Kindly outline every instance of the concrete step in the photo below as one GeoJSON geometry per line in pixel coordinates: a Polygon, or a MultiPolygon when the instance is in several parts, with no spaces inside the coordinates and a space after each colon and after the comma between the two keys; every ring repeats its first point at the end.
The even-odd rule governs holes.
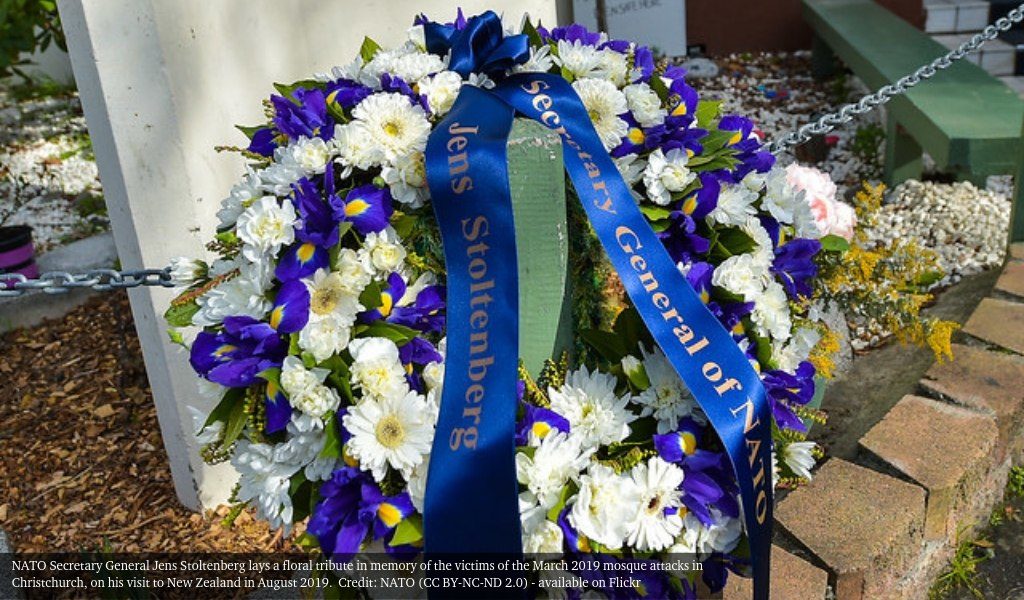
{"type": "MultiPolygon", "coordinates": [[[[1001,39],[987,41],[978,52],[972,53],[963,59],[979,65],[994,76],[998,77],[1014,75],[1016,71],[1017,51],[1014,46],[1001,39]]],[[[971,38],[973,33],[934,34],[932,38],[950,49],[954,49],[971,38]]]]}
{"type": "Polygon", "coordinates": [[[976,32],[981,30],[989,23],[990,11],[990,3],[985,0],[924,0],[924,6],[927,15],[925,27],[925,31],[929,33],[945,33],[976,32]]]}

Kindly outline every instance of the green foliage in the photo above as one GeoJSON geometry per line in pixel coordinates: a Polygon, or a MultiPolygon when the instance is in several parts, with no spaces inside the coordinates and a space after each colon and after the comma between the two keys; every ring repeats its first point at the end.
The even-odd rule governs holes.
{"type": "Polygon", "coordinates": [[[1024,466],[1015,466],[1010,471],[1007,486],[1007,496],[1015,498],[1024,497],[1024,466]]]}
{"type": "Polygon", "coordinates": [[[957,547],[947,569],[938,579],[929,594],[929,598],[941,598],[958,589],[964,589],[970,592],[975,598],[983,598],[983,594],[977,586],[976,578],[978,565],[993,556],[992,543],[985,539],[969,540],[961,540],[962,529],[957,537],[957,547]]]}
{"type": "Polygon", "coordinates": [[[0,78],[16,74],[26,81],[30,79],[19,68],[28,62],[21,58],[21,54],[47,50],[51,43],[66,51],[66,45],[57,10],[56,0],[0,0],[0,78]]]}

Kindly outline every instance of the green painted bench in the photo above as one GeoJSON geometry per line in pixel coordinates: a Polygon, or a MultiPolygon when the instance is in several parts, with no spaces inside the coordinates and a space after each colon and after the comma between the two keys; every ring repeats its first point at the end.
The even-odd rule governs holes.
{"type": "MultiPolygon", "coordinates": [[[[927,151],[939,168],[953,173],[959,178],[982,184],[988,175],[1012,173],[1017,175],[1011,236],[1012,241],[1024,240],[1024,147],[1021,143],[1024,103],[1015,92],[975,64],[962,60],[888,104],[885,171],[887,183],[895,184],[921,175],[923,151],[927,151]]],[[[828,76],[833,69],[836,55],[873,90],[892,83],[947,52],[946,48],[872,0],[803,0],[804,18],[815,32],[814,63],[815,76],[828,76]]]]}

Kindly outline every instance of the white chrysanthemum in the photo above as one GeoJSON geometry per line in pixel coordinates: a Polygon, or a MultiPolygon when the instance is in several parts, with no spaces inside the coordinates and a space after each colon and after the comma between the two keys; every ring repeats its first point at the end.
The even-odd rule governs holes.
{"type": "Polygon", "coordinates": [[[170,276],[173,283],[178,286],[188,286],[202,278],[207,274],[208,268],[204,262],[186,257],[180,256],[171,259],[170,264],[170,276]]]}
{"type": "Polygon", "coordinates": [[[344,350],[349,343],[354,317],[349,319],[337,314],[331,314],[315,319],[311,318],[300,332],[298,341],[300,348],[311,353],[317,361],[322,361],[344,350]]]}
{"type": "Polygon", "coordinates": [[[447,114],[453,105],[463,85],[462,77],[458,73],[451,71],[443,71],[431,77],[421,79],[418,83],[418,92],[426,98],[432,114],[439,117],[447,114]]]}
{"type": "Polygon", "coordinates": [[[811,352],[820,340],[822,335],[816,329],[808,327],[798,327],[786,344],[774,339],[772,346],[772,357],[779,369],[788,373],[793,373],[801,363],[807,360],[811,352]]]}
{"type": "Polygon", "coordinates": [[[559,40],[557,46],[557,55],[553,57],[553,62],[559,66],[565,72],[577,79],[595,76],[602,63],[602,58],[600,53],[595,47],[584,44],[578,40],[572,42],[565,40],[559,40]]]}
{"type": "Polygon", "coordinates": [[[316,368],[312,370],[306,369],[301,359],[295,356],[287,356],[283,362],[279,379],[282,389],[290,396],[296,396],[314,387],[322,384],[330,372],[325,369],[316,368]]]}
{"type": "Polygon", "coordinates": [[[636,509],[640,502],[640,489],[630,476],[617,474],[611,467],[593,463],[584,475],[580,476],[579,490],[568,517],[570,524],[582,534],[608,548],[614,550],[619,549],[627,536],[627,526],[634,516],[636,509]]]}
{"type": "Polygon", "coordinates": [[[363,250],[369,257],[371,265],[383,276],[400,270],[404,263],[407,253],[397,233],[392,227],[388,226],[384,230],[367,234],[363,243],[363,250]]]}
{"type": "Polygon", "coordinates": [[[347,178],[351,173],[353,167],[363,170],[367,170],[380,163],[384,157],[380,148],[370,134],[365,124],[359,121],[335,126],[335,135],[332,142],[336,149],[338,156],[338,161],[345,168],[341,174],[342,178],[347,178]]]}
{"type": "Polygon", "coordinates": [[[290,399],[292,405],[299,410],[308,415],[315,418],[322,418],[329,413],[334,412],[338,407],[340,403],[340,399],[336,391],[324,385],[318,385],[306,390],[297,396],[290,399]]]}
{"type": "MultiPolygon", "coordinates": [[[[646,160],[639,158],[636,153],[632,153],[619,157],[613,157],[618,170],[627,184],[631,186],[640,180],[646,168],[646,160]]],[[[632,194],[636,197],[637,193],[631,189],[632,194]]]]}
{"type": "Polygon", "coordinates": [[[332,158],[335,151],[334,146],[327,143],[322,139],[318,137],[310,139],[304,137],[295,142],[291,150],[291,155],[295,162],[305,171],[311,174],[322,174],[328,161],[332,158]]]}
{"type": "Polygon", "coordinates": [[[668,550],[668,554],[684,554],[695,555],[699,558],[705,557],[713,553],[724,553],[732,551],[740,541],[743,531],[742,523],[740,519],[724,516],[718,509],[709,508],[713,522],[710,526],[706,526],[692,513],[687,513],[683,520],[683,529],[676,541],[668,550]]]}
{"type": "Polygon", "coordinates": [[[323,421],[319,418],[315,418],[298,411],[293,411],[291,418],[286,427],[287,435],[287,441],[273,446],[273,460],[278,463],[292,465],[296,471],[301,468],[310,464],[318,457],[326,442],[326,434],[323,421]]]}
{"type": "Polygon", "coordinates": [[[550,46],[544,45],[539,47],[530,46],[530,55],[527,61],[519,65],[513,66],[512,73],[529,72],[549,72],[554,64],[553,58],[550,52],[550,46]]]}
{"type": "Polygon", "coordinates": [[[362,469],[370,471],[378,482],[385,478],[388,464],[408,478],[413,468],[423,462],[425,455],[429,453],[435,427],[426,419],[426,406],[423,397],[411,390],[403,395],[386,397],[379,399],[366,399],[351,408],[343,418],[343,426],[353,435],[347,446],[348,453],[359,461],[362,469]]]}
{"type": "Polygon", "coordinates": [[[804,192],[796,189],[788,183],[786,169],[777,166],[772,168],[764,179],[765,192],[762,202],[762,207],[766,210],[779,222],[785,224],[792,224],[794,220],[796,207],[801,204],[806,205],[804,198],[804,192]]]}
{"type": "Polygon", "coordinates": [[[424,158],[423,153],[414,153],[407,156],[399,158],[391,165],[386,165],[382,168],[381,177],[388,185],[392,197],[398,202],[406,205],[410,208],[420,208],[429,197],[429,191],[427,185],[424,158]]]}
{"type": "MultiPolygon", "coordinates": [[[[192,318],[193,324],[199,326],[219,325],[225,318],[232,316],[247,316],[257,319],[262,319],[271,308],[271,303],[266,297],[265,293],[272,279],[269,260],[239,266],[233,261],[227,271],[237,268],[241,269],[239,275],[221,283],[197,298],[199,310],[192,318]]],[[[219,265],[216,263],[211,268],[212,274],[219,265]]]]}
{"type": "Polygon", "coordinates": [[[769,270],[774,261],[774,245],[768,232],[761,224],[760,220],[755,217],[750,217],[738,227],[754,241],[754,247],[751,252],[758,267],[764,270],[769,270]]]}
{"type": "Polygon", "coordinates": [[[670,546],[682,528],[682,521],[678,510],[682,503],[682,493],[679,488],[684,478],[684,472],[680,468],[665,461],[659,457],[653,457],[646,463],[641,463],[632,468],[631,475],[639,490],[640,500],[635,509],[636,513],[627,526],[627,542],[634,548],[642,552],[661,550],[670,546]]]}
{"type": "Polygon", "coordinates": [[[549,509],[557,502],[566,483],[571,480],[577,480],[581,471],[585,465],[592,450],[583,451],[576,439],[570,438],[562,432],[546,435],[531,457],[524,453],[516,453],[516,465],[518,482],[526,487],[528,491],[540,506],[549,509]]]}
{"type": "Polygon", "coordinates": [[[653,202],[662,206],[668,205],[672,199],[671,192],[681,192],[696,179],[697,175],[686,167],[689,158],[685,150],[676,148],[670,150],[666,155],[659,147],[649,155],[647,165],[644,171],[643,178],[648,197],[653,202]]]}
{"type": "Polygon", "coordinates": [[[629,423],[637,417],[626,408],[629,401],[629,396],[618,397],[614,391],[618,380],[610,374],[597,371],[591,372],[584,366],[568,375],[564,384],[559,389],[549,388],[550,408],[567,419],[570,425],[571,436],[577,439],[582,447],[606,445],[624,440],[630,433],[629,423]]]}
{"type": "Polygon", "coordinates": [[[474,73],[469,74],[466,84],[483,89],[493,89],[497,84],[487,75],[483,73],[474,73]]]}
{"type": "Polygon", "coordinates": [[[792,324],[787,296],[783,287],[775,281],[770,281],[763,293],[758,296],[751,318],[763,334],[775,340],[783,341],[788,340],[791,334],[792,324]]]}
{"type": "Polygon", "coordinates": [[[363,68],[360,74],[360,81],[372,87],[379,88],[381,75],[386,73],[399,77],[409,84],[416,82],[429,75],[444,69],[444,62],[440,57],[420,50],[415,43],[408,43],[398,48],[379,50],[374,56],[363,68]]]}
{"type": "Polygon", "coordinates": [[[729,226],[739,226],[746,222],[749,217],[757,215],[753,204],[758,198],[758,194],[749,190],[746,186],[738,185],[723,185],[720,192],[716,208],[708,215],[716,223],[729,226]]]}
{"type": "Polygon", "coordinates": [[[291,185],[310,174],[299,162],[299,150],[297,142],[293,142],[285,146],[281,146],[275,149],[273,162],[259,172],[261,189],[278,196],[287,196],[291,191],[291,185]]]}
{"type": "Polygon", "coordinates": [[[407,490],[414,507],[419,513],[424,513],[424,503],[427,481],[427,476],[429,471],[430,455],[425,453],[422,461],[412,469],[408,476],[408,486],[407,490]]]}
{"type": "Polygon", "coordinates": [[[791,442],[785,445],[782,450],[782,459],[792,472],[799,477],[811,480],[812,476],[810,471],[814,466],[816,462],[813,452],[816,447],[815,442],[805,441],[800,442],[791,442]]]}
{"type": "Polygon", "coordinates": [[[546,519],[546,511],[538,507],[533,507],[524,512],[521,505],[522,536],[523,552],[527,554],[551,554],[562,553],[564,537],[560,526],[546,519]]]}
{"type": "Polygon", "coordinates": [[[703,413],[699,411],[694,399],[664,354],[658,348],[649,353],[646,348],[641,347],[644,369],[651,385],[636,397],[635,401],[643,407],[642,416],[653,416],[657,421],[657,430],[659,434],[665,434],[675,430],[681,418],[689,416],[700,422],[705,420],[703,413]]]}
{"type": "Polygon", "coordinates": [[[237,234],[244,244],[242,251],[243,256],[251,262],[261,262],[267,254],[276,255],[282,246],[290,244],[295,240],[294,228],[297,218],[294,208],[288,199],[280,200],[271,196],[265,196],[245,210],[239,217],[237,223],[237,234]]]}
{"type": "Polygon", "coordinates": [[[272,529],[284,528],[286,533],[290,530],[293,513],[292,501],[289,494],[290,478],[297,470],[297,466],[274,461],[273,447],[263,443],[255,444],[245,440],[239,440],[231,463],[240,474],[236,499],[241,502],[251,502],[256,508],[258,517],[267,521],[272,529]]]}
{"type": "Polygon", "coordinates": [[[339,251],[334,267],[335,272],[340,276],[342,287],[351,294],[358,297],[372,280],[373,269],[370,263],[369,256],[348,248],[344,248],[339,251]]]}
{"type": "Polygon", "coordinates": [[[667,114],[657,94],[645,83],[626,85],[622,91],[626,97],[629,109],[633,116],[642,127],[652,127],[662,124],[667,114]]]}
{"type": "Polygon", "coordinates": [[[219,229],[225,229],[234,225],[241,214],[251,203],[263,196],[260,174],[247,164],[246,174],[241,181],[233,186],[228,197],[222,200],[220,210],[216,213],[220,222],[219,229]]]}
{"type": "Polygon", "coordinates": [[[729,292],[743,297],[744,301],[751,302],[756,301],[770,281],[770,273],[767,267],[752,254],[740,254],[729,257],[718,266],[712,274],[712,284],[729,292]]]}
{"type": "Polygon", "coordinates": [[[609,48],[607,48],[598,52],[598,64],[593,76],[604,79],[609,81],[618,88],[623,87],[628,82],[629,74],[629,67],[626,56],[609,48]]]}
{"type": "Polygon", "coordinates": [[[628,112],[628,108],[625,96],[610,82],[604,79],[584,78],[573,81],[572,86],[579,96],[590,117],[599,136],[606,150],[610,150],[616,147],[621,143],[621,139],[628,133],[628,123],[618,115],[628,112]]]}
{"type": "Polygon", "coordinates": [[[393,341],[385,338],[373,337],[353,340],[348,347],[354,361],[350,368],[353,387],[362,391],[363,397],[384,398],[404,397],[408,389],[405,372],[400,360],[398,348],[393,341]]]}
{"type": "Polygon", "coordinates": [[[365,98],[352,111],[353,118],[365,126],[368,134],[383,152],[383,158],[388,162],[393,162],[400,157],[416,152],[424,152],[431,126],[422,107],[411,104],[408,97],[397,93],[378,93],[365,98]]]}

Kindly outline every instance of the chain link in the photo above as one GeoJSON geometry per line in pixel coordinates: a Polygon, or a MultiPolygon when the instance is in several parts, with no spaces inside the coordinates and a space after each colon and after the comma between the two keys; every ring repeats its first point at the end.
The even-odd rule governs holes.
{"type": "Polygon", "coordinates": [[[982,46],[986,42],[996,38],[1002,32],[1009,30],[1013,25],[1024,21],[1024,2],[1017,7],[953,50],[891,84],[884,86],[875,92],[867,95],[856,102],[843,105],[838,111],[824,115],[819,119],[785,135],[772,143],[768,149],[774,154],[778,154],[787,148],[807,142],[815,135],[822,135],[850,122],[857,116],[871,111],[933,76],[982,46]]]}
{"type": "Polygon", "coordinates": [[[35,279],[30,279],[21,274],[0,274],[0,297],[20,296],[31,290],[40,290],[49,294],[65,293],[73,289],[89,288],[100,291],[132,288],[143,286],[175,287],[169,266],[163,269],[128,270],[120,271],[109,269],[99,269],[77,274],[62,271],[48,272],[35,279]]]}

